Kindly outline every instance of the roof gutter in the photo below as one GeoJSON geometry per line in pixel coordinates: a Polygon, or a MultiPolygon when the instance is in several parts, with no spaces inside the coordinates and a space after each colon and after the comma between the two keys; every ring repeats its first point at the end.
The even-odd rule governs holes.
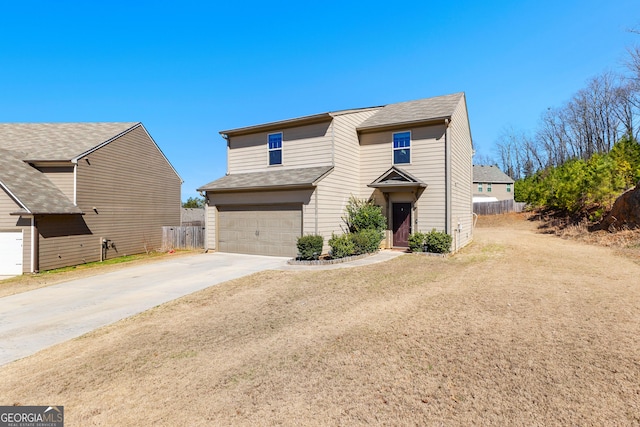
{"type": "Polygon", "coordinates": [[[418,125],[428,125],[440,123],[445,122],[443,123],[447,124],[451,118],[451,115],[435,117],[427,119],[423,119],[411,121],[399,122],[363,127],[357,127],[356,130],[361,133],[374,132],[395,129],[399,129],[408,127],[412,127],[418,125]]]}

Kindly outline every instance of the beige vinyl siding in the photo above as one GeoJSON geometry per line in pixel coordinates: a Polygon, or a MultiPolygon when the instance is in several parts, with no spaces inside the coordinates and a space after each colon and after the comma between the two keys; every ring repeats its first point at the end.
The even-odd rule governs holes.
{"type": "Polygon", "coordinates": [[[460,101],[451,119],[450,129],[451,147],[451,194],[452,198],[451,229],[454,239],[452,249],[456,250],[468,244],[473,239],[473,223],[472,192],[469,184],[473,179],[473,171],[472,160],[473,150],[465,98],[463,97],[460,101]],[[462,228],[458,232],[458,223],[462,228]]]}
{"type": "Polygon", "coordinates": [[[375,114],[376,110],[367,110],[334,116],[332,132],[334,152],[334,171],[321,181],[318,187],[318,233],[324,237],[325,246],[324,251],[329,251],[328,241],[331,237],[332,233],[341,234],[342,230],[344,210],[351,195],[360,197],[359,179],[360,161],[360,148],[356,127],[369,117],[375,114]]]}
{"type": "Polygon", "coordinates": [[[73,164],[68,166],[55,167],[45,166],[37,166],[36,168],[41,172],[55,185],[59,188],[68,199],[72,202],[74,201],[74,194],[75,190],[74,185],[74,168],[73,164]]]}
{"type": "MultiPolygon", "coordinates": [[[[411,131],[411,163],[395,165],[399,168],[407,172],[428,185],[417,201],[414,207],[413,231],[429,231],[433,228],[440,230],[445,230],[445,149],[444,145],[445,128],[444,124],[361,134],[361,179],[362,197],[369,197],[373,195],[378,203],[383,203],[384,199],[380,192],[366,186],[393,166],[393,158],[392,149],[393,133],[403,131],[411,131]]],[[[392,201],[399,202],[414,202],[416,196],[405,194],[402,201],[397,194],[392,201]]],[[[385,212],[388,216],[390,207],[386,207],[385,212]]]]}
{"type": "Polygon", "coordinates": [[[11,231],[15,232],[22,231],[23,235],[23,273],[31,273],[31,218],[11,215],[11,213],[18,211],[22,208],[6,193],[4,189],[0,187],[0,231],[11,231]]]}
{"type": "Polygon", "coordinates": [[[275,168],[297,168],[332,165],[330,122],[324,122],[308,125],[283,129],[279,131],[261,132],[248,135],[230,136],[228,155],[228,162],[229,174],[264,171],[275,168]],[[283,136],[282,147],[282,165],[268,166],[268,147],[267,142],[269,134],[282,132],[283,136]]]}
{"type": "Polygon", "coordinates": [[[140,126],[77,161],[77,204],[85,214],[81,217],[90,231],[86,231],[78,221],[58,216],[44,219],[40,227],[40,270],[99,260],[101,253],[100,238],[109,238],[116,247],[108,249],[107,258],[155,250],[161,248],[162,226],[180,225],[180,179],[142,127],[140,126]],[[67,231],[72,231],[73,235],[63,235],[67,231]],[[54,227],[60,227],[60,231],[54,232],[54,227]]]}
{"type": "Polygon", "coordinates": [[[208,203],[205,207],[205,218],[206,223],[205,225],[206,235],[205,250],[216,250],[217,228],[216,215],[217,217],[217,209],[215,205],[208,203]]]}

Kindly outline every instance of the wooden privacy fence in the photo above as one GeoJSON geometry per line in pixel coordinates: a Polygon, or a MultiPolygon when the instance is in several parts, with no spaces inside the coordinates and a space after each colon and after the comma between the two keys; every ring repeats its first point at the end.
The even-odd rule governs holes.
{"type": "Polygon", "coordinates": [[[205,227],[199,226],[163,226],[163,238],[162,251],[168,251],[174,249],[199,249],[204,248],[205,234],[205,227]]]}
{"type": "Polygon", "coordinates": [[[479,202],[473,203],[473,212],[478,215],[491,215],[502,214],[512,212],[523,212],[526,203],[522,202],[516,202],[513,200],[501,200],[503,201],[487,202],[479,202]]]}

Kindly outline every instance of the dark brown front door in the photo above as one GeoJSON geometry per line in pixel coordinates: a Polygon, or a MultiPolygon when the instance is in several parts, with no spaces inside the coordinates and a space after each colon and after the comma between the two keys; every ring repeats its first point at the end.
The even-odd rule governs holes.
{"type": "Polygon", "coordinates": [[[393,203],[393,246],[408,247],[408,238],[411,232],[411,203],[393,203]]]}

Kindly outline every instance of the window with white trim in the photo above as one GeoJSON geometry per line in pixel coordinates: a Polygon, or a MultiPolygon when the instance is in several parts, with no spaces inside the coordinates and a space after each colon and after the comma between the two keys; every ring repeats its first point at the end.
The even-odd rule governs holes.
{"type": "Polygon", "coordinates": [[[269,165],[282,165],[282,133],[268,134],[268,147],[269,165]]]}
{"type": "Polygon", "coordinates": [[[511,192],[511,185],[512,184],[508,183],[506,185],[506,190],[507,192],[511,192]]]}
{"type": "Polygon", "coordinates": [[[478,192],[482,192],[483,190],[483,185],[482,183],[478,183],[478,192]]]}
{"type": "Polygon", "coordinates": [[[491,192],[492,190],[492,183],[487,183],[487,192],[491,192]]]}
{"type": "Polygon", "coordinates": [[[411,159],[410,153],[411,137],[411,133],[409,131],[405,132],[393,133],[393,164],[403,164],[410,163],[411,159]]]}

